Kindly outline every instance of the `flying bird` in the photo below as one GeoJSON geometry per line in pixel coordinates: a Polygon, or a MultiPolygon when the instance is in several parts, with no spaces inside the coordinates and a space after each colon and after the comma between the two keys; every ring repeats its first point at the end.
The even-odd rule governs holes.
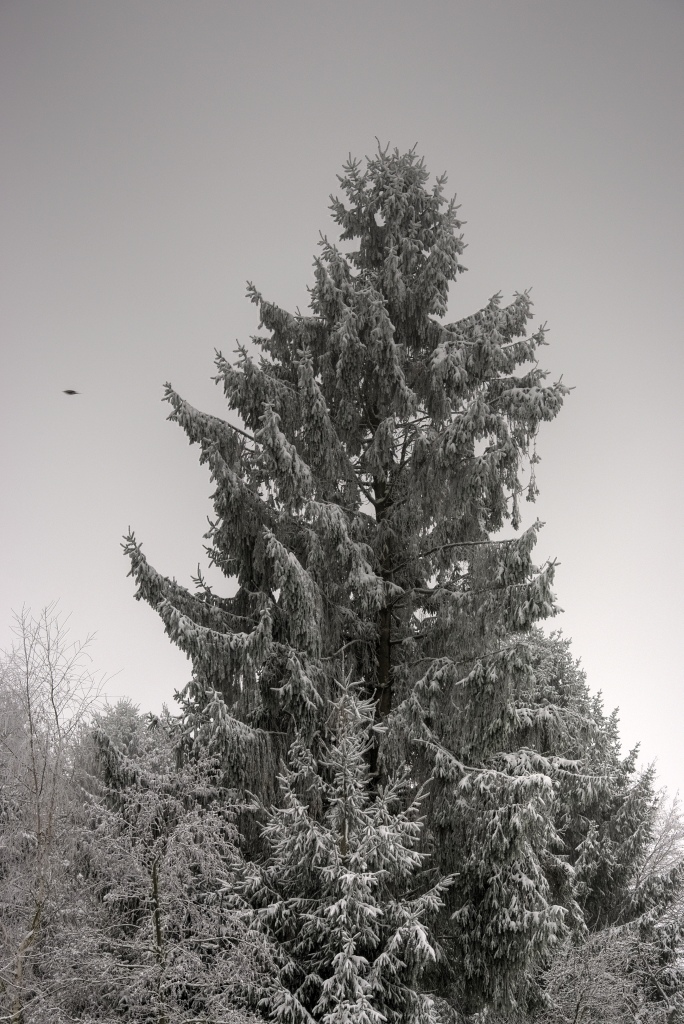
{"type": "Polygon", "coordinates": [[[79,394],[81,393],[72,389],[64,389],[63,393],[70,396],[79,394]]]}

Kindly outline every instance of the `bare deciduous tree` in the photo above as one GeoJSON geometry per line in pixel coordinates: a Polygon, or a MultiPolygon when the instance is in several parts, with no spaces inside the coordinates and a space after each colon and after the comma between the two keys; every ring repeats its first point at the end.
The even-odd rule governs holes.
{"type": "Polygon", "coordinates": [[[87,649],[90,641],[69,642],[67,626],[52,603],[35,616],[26,608],[14,616],[14,643],[0,661],[0,699],[3,710],[0,720],[0,819],[3,827],[0,842],[0,949],[0,1006],[15,1024],[25,1021],[25,1008],[41,996],[42,982],[38,968],[40,944],[47,930],[54,926],[67,894],[62,878],[69,867],[68,854],[73,827],[73,790],[70,784],[73,769],[74,740],[97,702],[102,685],[91,673],[87,649]]]}

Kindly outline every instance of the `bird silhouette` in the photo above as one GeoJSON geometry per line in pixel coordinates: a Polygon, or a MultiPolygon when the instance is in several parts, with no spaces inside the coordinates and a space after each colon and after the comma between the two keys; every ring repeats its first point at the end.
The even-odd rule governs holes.
{"type": "Polygon", "coordinates": [[[64,389],[63,393],[70,396],[79,394],[81,393],[72,389],[64,389]]]}

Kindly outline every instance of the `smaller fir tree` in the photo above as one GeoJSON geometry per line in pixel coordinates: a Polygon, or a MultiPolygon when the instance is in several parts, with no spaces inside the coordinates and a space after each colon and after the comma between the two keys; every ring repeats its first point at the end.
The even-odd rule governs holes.
{"type": "Polygon", "coordinates": [[[562,838],[564,853],[573,869],[575,894],[586,926],[590,932],[627,923],[650,908],[650,872],[648,882],[644,880],[643,869],[658,830],[657,822],[661,801],[655,787],[655,767],[651,765],[642,770],[637,768],[638,746],[623,755],[621,750],[618,710],[606,715],[601,694],[591,695],[583,669],[570,652],[570,641],[557,632],[548,637],[535,629],[532,636],[535,671],[541,687],[539,697],[551,707],[561,709],[569,727],[556,743],[556,752],[567,762],[576,762],[579,771],[559,774],[556,796],[555,824],[562,838]]]}
{"type": "Polygon", "coordinates": [[[406,772],[395,777],[373,797],[367,754],[373,741],[374,701],[361,698],[348,677],[337,699],[330,701],[329,738],[317,760],[305,744],[297,740],[290,749],[288,768],[281,774],[282,804],[269,812],[262,832],[271,856],[244,880],[252,920],[278,949],[278,971],[259,1003],[274,1020],[289,1024],[318,1021],[324,1024],[432,1024],[436,1018],[432,999],[418,991],[423,970],[440,955],[428,927],[440,908],[449,878],[431,885],[422,869],[425,856],[417,850],[421,834],[421,792],[415,792],[406,772]]]}

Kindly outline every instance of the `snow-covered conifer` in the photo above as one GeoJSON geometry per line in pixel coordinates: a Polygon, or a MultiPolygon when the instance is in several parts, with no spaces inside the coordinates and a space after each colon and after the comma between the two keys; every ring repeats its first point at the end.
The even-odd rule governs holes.
{"type": "Polygon", "coordinates": [[[421,976],[437,955],[429,927],[440,907],[447,882],[432,884],[423,867],[427,855],[419,853],[421,796],[406,793],[413,788],[407,772],[372,793],[367,759],[375,713],[374,701],[360,697],[348,679],[330,705],[327,726],[330,735],[317,760],[299,739],[290,748],[290,765],[281,776],[282,806],[272,809],[262,830],[269,856],[264,867],[255,867],[245,881],[245,892],[254,908],[252,919],[276,947],[278,969],[262,997],[261,1005],[273,1020],[289,1024],[309,1024],[313,1019],[328,1024],[431,1024],[435,1020],[432,999],[418,993],[421,976]]]}
{"type": "Polygon", "coordinates": [[[152,568],[132,533],[125,544],[139,596],[157,610],[170,637],[192,660],[193,676],[181,699],[191,739],[221,752],[233,785],[276,801],[278,766],[297,736],[317,760],[327,711],[343,656],[385,729],[372,732],[368,786],[379,791],[392,770],[408,765],[415,784],[431,779],[424,806],[434,871],[460,876],[445,898],[444,929],[453,971],[450,983],[468,1005],[516,1002],[530,979],[535,960],[566,928],[548,878],[568,872],[555,854],[552,789],[563,767],[554,756],[555,745],[569,727],[561,707],[551,706],[541,693],[528,640],[531,626],[554,613],[553,562],[536,568],[532,554],[541,523],[504,539],[494,537],[507,522],[516,532],[521,524],[520,499],[535,500],[536,431],[559,412],[567,389],[561,382],[549,384],[537,358],[547,338],[543,326],[528,334],[532,303],[526,291],[504,304],[497,293],[480,311],[450,321],[447,291],[461,271],[462,240],[456,203],[444,197],[445,177],[431,185],[422,159],[387,149],[362,164],[349,159],[331,207],[341,242],[321,241],[307,315],[288,313],[249,286],[265,332],[231,362],[218,353],[216,379],[240,425],[199,412],[167,384],[171,416],[199,448],[214,481],[214,516],[207,535],[209,559],[233,582],[234,596],[220,596],[199,577],[194,593],[152,568]]]}

